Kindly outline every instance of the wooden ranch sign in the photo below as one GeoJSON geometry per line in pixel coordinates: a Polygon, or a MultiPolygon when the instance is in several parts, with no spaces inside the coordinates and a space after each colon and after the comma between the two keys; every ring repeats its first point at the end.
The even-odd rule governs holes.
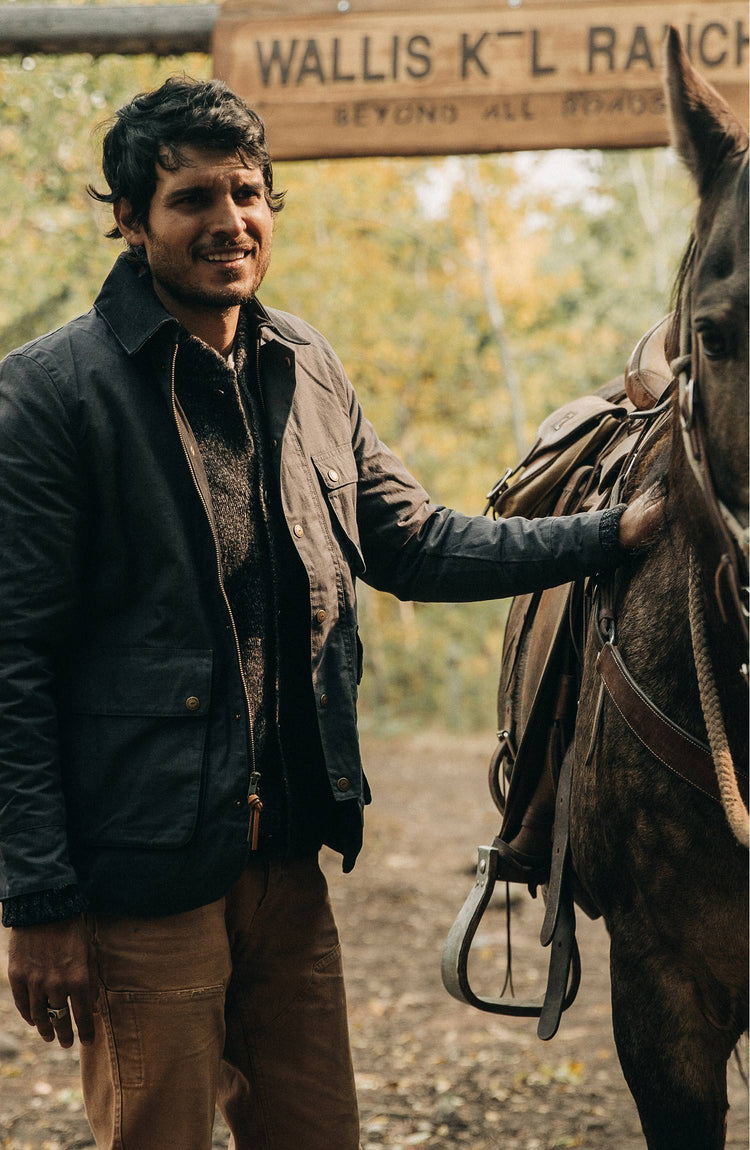
{"type": "Polygon", "coordinates": [[[426,5],[370,0],[302,0],[251,3],[229,0],[221,8],[214,35],[214,71],[265,118],[273,157],[283,159],[381,155],[447,154],[564,147],[635,147],[667,143],[664,101],[660,84],[661,46],[667,23],[678,26],[693,61],[747,122],[748,9],[744,0],[703,0],[697,4],[614,0],[509,0],[494,4],[433,1],[426,5]]]}

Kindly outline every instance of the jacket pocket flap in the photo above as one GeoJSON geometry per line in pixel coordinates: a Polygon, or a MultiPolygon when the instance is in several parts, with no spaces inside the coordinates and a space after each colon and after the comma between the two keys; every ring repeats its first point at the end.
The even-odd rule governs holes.
{"type": "Polygon", "coordinates": [[[350,444],[346,445],[312,456],[313,463],[325,487],[330,491],[357,482],[358,478],[357,468],[350,444]]]}
{"type": "Polygon", "coordinates": [[[128,716],[199,717],[209,712],[213,657],[212,650],[143,648],[97,650],[74,663],[66,676],[65,701],[69,710],[73,713],[128,716]]]}

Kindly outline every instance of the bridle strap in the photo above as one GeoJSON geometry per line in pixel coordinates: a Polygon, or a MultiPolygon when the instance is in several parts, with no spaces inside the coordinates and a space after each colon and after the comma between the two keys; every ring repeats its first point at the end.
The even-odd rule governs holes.
{"type": "MultiPolygon", "coordinates": [[[[713,800],[720,804],[721,796],[710,748],[668,718],[645,693],[630,674],[616,646],[611,642],[604,642],[597,660],[597,668],[611,701],[629,728],[654,757],[675,774],[713,800]]],[[[746,775],[737,771],[737,784],[744,801],[748,802],[748,780],[746,775]]]]}
{"type": "Polygon", "coordinates": [[[709,537],[706,558],[708,571],[713,573],[713,591],[723,623],[727,626],[737,626],[745,646],[748,642],[748,613],[742,597],[747,590],[747,573],[741,554],[738,535],[727,524],[734,524],[734,518],[717,497],[709,467],[697,372],[697,348],[689,327],[689,296],[683,302],[680,335],[680,356],[669,365],[678,379],[678,410],[683,448],[689,467],[698,489],[698,493],[709,529],[709,537]]]}

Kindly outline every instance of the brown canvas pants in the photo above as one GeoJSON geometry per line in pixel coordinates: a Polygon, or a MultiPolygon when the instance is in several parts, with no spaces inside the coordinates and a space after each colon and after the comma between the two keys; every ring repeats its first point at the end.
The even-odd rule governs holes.
{"type": "Polygon", "coordinates": [[[349,1044],[340,949],[326,884],[315,858],[283,864],[253,864],[222,900],[187,913],[148,919],[91,917],[90,928],[99,980],[95,1044],[80,1049],[85,1107],[98,1147],[110,1150],[209,1150],[217,1103],[232,1133],[232,1150],[357,1150],[359,1141],[357,1108],[349,1044]]]}

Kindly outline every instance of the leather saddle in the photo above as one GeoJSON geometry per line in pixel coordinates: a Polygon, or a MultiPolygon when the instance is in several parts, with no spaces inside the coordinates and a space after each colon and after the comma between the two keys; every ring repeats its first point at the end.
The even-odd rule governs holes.
{"type": "MultiPolygon", "coordinates": [[[[508,841],[515,834],[542,770],[549,770],[557,784],[564,755],[573,733],[578,692],[577,663],[585,638],[588,590],[578,582],[514,598],[506,624],[498,698],[499,742],[490,767],[490,791],[504,818],[500,836],[508,841]]],[[[567,514],[600,508],[617,501],[618,480],[642,433],[629,417],[635,412],[651,410],[661,402],[672,380],[663,345],[672,316],[666,316],[643,336],[631,354],[624,376],[615,379],[594,394],[575,399],[542,422],[534,444],[520,465],[496,485],[488,498],[494,515],[567,514]]]]}
{"type": "MultiPolygon", "coordinates": [[[[506,624],[498,696],[498,742],[490,762],[489,780],[492,797],[504,819],[494,846],[480,847],[476,881],[450,932],[443,951],[442,975],[445,988],[455,997],[487,1012],[539,1017],[538,1036],[546,1040],[556,1033],[562,1011],[574,1001],[580,977],[580,961],[575,937],[574,882],[568,847],[572,754],[566,754],[572,742],[580,682],[579,666],[591,604],[589,583],[577,582],[514,598],[506,624]],[[491,897],[498,870],[498,839],[509,843],[517,831],[544,770],[550,772],[556,790],[552,858],[541,943],[551,947],[547,989],[541,1004],[482,998],[474,993],[468,977],[468,957],[472,939],[491,897]]],[[[672,317],[668,315],[643,336],[631,355],[625,373],[593,394],[574,399],[543,420],[530,451],[516,468],[508,469],[489,493],[487,509],[495,516],[569,514],[616,504],[621,477],[643,434],[639,414],[658,409],[673,380],[663,348],[672,317]]],[[[591,918],[599,914],[575,888],[575,900],[591,918]]]]}

